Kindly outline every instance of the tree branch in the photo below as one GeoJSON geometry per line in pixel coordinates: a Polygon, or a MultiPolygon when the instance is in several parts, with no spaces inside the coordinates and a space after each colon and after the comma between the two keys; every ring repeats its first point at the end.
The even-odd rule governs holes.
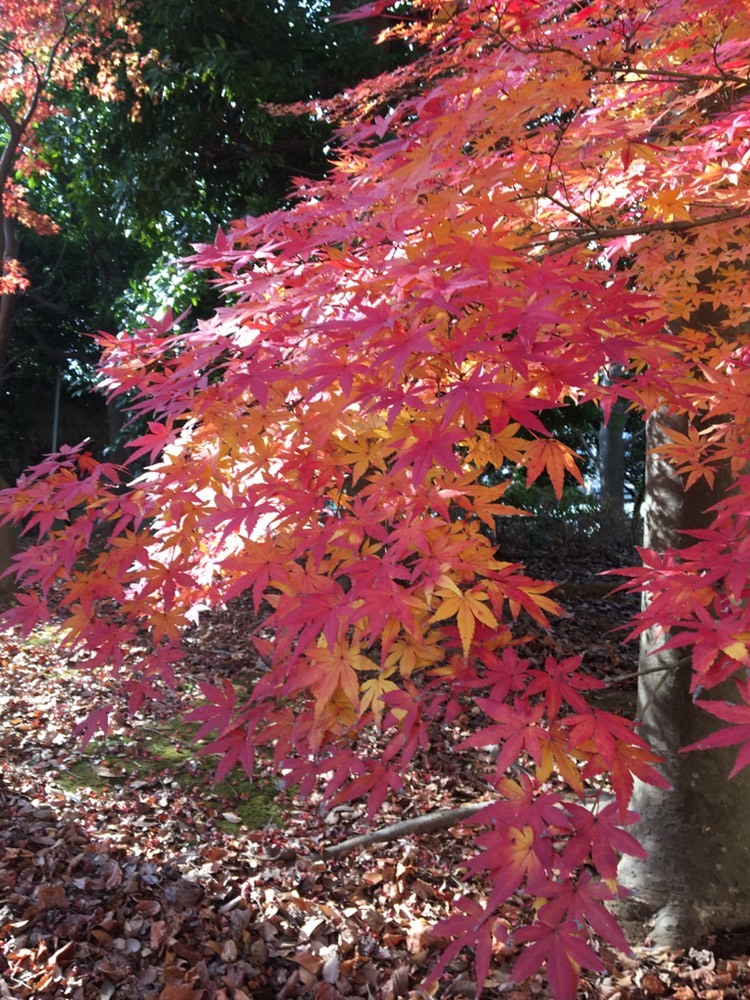
{"type": "Polygon", "coordinates": [[[588,61],[581,61],[594,71],[613,75],[627,73],[628,75],[634,74],[644,79],[660,82],[662,79],[688,83],[709,83],[726,84],[730,83],[742,86],[748,86],[748,78],[731,73],[712,74],[708,73],[692,73],[681,70],[661,68],[656,67],[652,68],[635,66],[621,67],[598,65],[588,61]]]}
{"type": "Polygon", "coordinates": [[[15,119],[9,107],[4,102],[0,101],[0,116],[6,123],[12,134],[17,124],[15,119]]]}
{"type": "MultiPolygon", "coordinates": [[[[552,244],[547,251],[549,255],[555,255],[582,244],[620,238],[627,236],[641,236],[656,232],[670,232],[679,233],[706,225],[711,225],[748,216],[748,209],[744,207],[694,220],[677,220],[670,222],[655,222],[618,227],[592,227],[587,231],[577,233],[552,244]]],[[[545,240],[533,240],[520,248],[526,250],[545,246],[545,240]]]]}
{"type": "Polygon", "coordinates": [[[678,69],[632,65],[623,66],[598,64],[587,58],[581,53],[566,46],[550,44],[546,45],[524,46],[512,41],[504,32],[498,30],[497,35],[506,46],[522,55],[559,53],[566,55],[594,73],[603,73],[612,76],[627,74],[634,74],[643,79],[659,82],[663,79],[687,83],[716,83],[721,85],[732,84],[746,87],[750,82],[750,77],[723,71],[718,64],[714,52],[714,63],[717,67],[718,73],[695,73],[678,69]]]}
{"type": "Polygon", "coordinates": [[[456,808],[439,810],[411,819],[398,822],[368,833],[350,838],[340,843],[326,847],[322,853],[324,858],[336,858],[362,847],[377,843],[394,841],[413,834],[429,833],[449,828],[491,804],[495,800],[488,800],[469,804],[456,808]]]}

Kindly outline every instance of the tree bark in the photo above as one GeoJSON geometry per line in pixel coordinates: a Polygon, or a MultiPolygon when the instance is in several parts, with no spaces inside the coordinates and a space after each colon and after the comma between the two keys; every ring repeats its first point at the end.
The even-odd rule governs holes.
{"type": "MultiPolygon", "coordinates": [[[[626,413],[626,401],[618,398],[613,404],[606,423],[602,412],[598,438],[598,454],[597,463],[599,478],[599,496],[602,524],[611,540],[619,544],[629,536],[629,526],[625,511],[625,449],[624,432],[626,413]]],[[[601,384],[609,385],[625,377],[625,369],[618,365],[613,367],[611,371],[599,373],[601,384]]]]}
{"type": "MultiPolygon", "coordinates": [[[[631,941],[650,939],[654,944],[672,947],[689,947],[710,932],[750,925],[750,771],[745,770],[728,782],[727,777],[736,756],[736,748],[680,753],[681,747],[701,739],[718,727],[716,720],[694,705],[690,691],[691,655],[683,649],[660,651],[664,636],[651,629],[641,637],[638,711],[641,734],[664,759],[661,769],[673,787],[668,792],[637,781],[631,806],[641,817],[631,830],[649,852],[648,859],[624,858],[617,873],[621,884],[633,894],[614,908],[631,941]]],[[[647,439],[646,496],[644,515],[645,546],[661,552],[687,543],[681,531],[706,525],[711,520],[708,510],[728,484],[718,484],[713,492],[699,484],[687,491],[669,463],[653,455],[652,449],[666,439],[662,425],[687,433],[687,417],[661,412],[648,419],[647,439]]],[[[729,700],[734,696],[731,682],[700,696],[729,700]]]]}
{"type": "Polygon", "coordinates": [[[384,843],[404,838],[408,836],[441,831],[452,827],[490,805],[494,799],[466,804],[455,808],[439,810],[391,824],[383,828],[350,838],[342,842],[327,847],[322,851],[325,858],[339,857],[361,847],[366,847],[376,843],[384,843]]]}
{"type": "MultiPolygon", "coordinates": [[[[2,378],[9,351],[10,346],[15,300],[15,294],[0,295],[0,379],[2,378]]],[[[5,217],[0,220],[0,230],[2,230],[2,237],[0,241],[0,266],[4,260],[15,258],[18,251],[18,244],[15,226],[12,219],[5,217]]]]}
{"type": "Polygon", "coordinates": [[[608,422],[602,421],[598,436],[599,452],[598,459],[600,486],[600,497],[603,505],[624,519],[625,450],[623,437],[626,405],[624,400],[620,399],[613,405],[608,422]]]}
{"type": "MultiPolygon", "coordinates": [[[[16,529],[10,524],[1,524],[0,529],[0,598],[8,597],[15,589],[15,575],[9,572],[13,562],[13,556],[17,553],[18,543],[16,529]]],[[[0,490],[9,488],[9,483],[0,474],[0,490]]]]}
{"type": "Polygon", "coordinates": [[[624,428],[626,408],[625,400],[619,400],[614,404],[607,423],[602,422],[598,436],[598,467],[600,483],[599,503],[601,515],[601,523],[609,541],[619,545],[632,538],[630,522],[625,512],[625,453],[624,428]]]}

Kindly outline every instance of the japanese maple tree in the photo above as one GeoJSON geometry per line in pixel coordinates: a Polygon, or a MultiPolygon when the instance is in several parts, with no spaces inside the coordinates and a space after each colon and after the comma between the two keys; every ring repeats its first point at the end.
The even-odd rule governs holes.
{"type": "MultiPolygon", "coordinates": [[[[120,336],[101,335],[103,387],[148,423],[134,443],[132,463],[151,463],[123,489],[123,472],[74,447],[47,459],[4,496],[4,511],[36,538],[16,562],[26,588],[7,620],[29,630],[61,606],[69,644],[122,676],[133,710],[179,672],[182,632],[202,611],[249,591],[264,622],[256,640],[263,671],[251,692],[206,684],[193,715],[224,773],[237,763],[252,771],[257,751],[269,746],[279,769],[305,793],[321,778],[332,801],[366,795],[372,816],[434,731],[471,709],[485,720],[463,746],[500,745],[492,781],[498,799],[476,816],[478,899],[463,899],[441,931],[455,938],[435,976],[463,944],[476,945],[479,986],[507,929],[500,917],[513,893],[524,892],[536,899],[534,925],[517,933],[519,978],[545,963],[556,997],[572,997],[582,968],[600,967],[595,938],[626,944],[606,905],[617,896],[617,857],[643,851],[627,830],[633,781],[665,785],[654,754],[632,724],[589,703],[597,682],[581,673],[579,658],[535,664],[526,658],[511,625],[527,616],[547,626],[559,611],[551,582],[536,580],[494,548],[495,519],[517,513],[502,500],[515,468],[525,466],[528,483],[547,473],[559,496],[566,476],[580,479],[575,454],[547,432],[539,415],[559,405],[595,401],[608,412],[619,397],[654,420],[677,415],[686,425],[666,438],[659,454],[686,483],[726,480],[712,524],[677,553],[647,552],[631,583],[652,595],[635,629],[662,629],[664,643],[695,647],[695,690],[705,690],[743,671],[749,660],[748,537],[750,353],[744,340],[750,103],[750,12],[743,0],[538,0],[471,0],[458,4],[421,0],[415,17],[392,30],[415,46],[413,63],[306,112],[340,120],[339,142],[328,178],[297,183],[292,208],[231,223],[193,257],[192,266],[211,270],[226,304],[187,334],[176,332],[171,315],[120,336]],[[107,548],[89,552],[94,530],[109,529],[107,548]],[[360,737],[369,728],[381,735],[377,756],[360,737]],[[614,805],[598,804],[605,782],[615,790],[614,805]]],[[[710,708],[733,728],[703,743],[747,741],[750,687],[740,682],[737,706],[710,708]]],[[[85,735],[107,718],[100,706],[85,735]]],[[[383,0],[364,13],[388,14],[383,0]]]]}
{"type": "Polygon", "coordinates": [[[102,100],[123,99],[125,76],[137,93],[142,92],[141,57],[137,52],[138,30],[126,0],[0,0],[0,363],[5,359],[11,328],[13,294],[29,286],[25,272],[17,257],[16,222],[43,234],[56,231],[55,221],[31,208],[27,198],[26,179],[45,170],[43,151],[37,142],[36,127],[48,117],[62,113],[56,94],[80,85],[102,100]]]}

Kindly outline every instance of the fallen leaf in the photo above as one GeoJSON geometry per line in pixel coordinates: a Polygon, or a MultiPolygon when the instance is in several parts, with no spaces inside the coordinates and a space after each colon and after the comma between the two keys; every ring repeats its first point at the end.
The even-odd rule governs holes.
{"type": "Polygon", "coordinates": [[[639,983],[640,987],[647,996],[660,997],[667,991],[665,985],[658,976],[647,971],[641,978],[639,983]]]}
{"type": "Polygon", "coordinates": [[[37,909],[46,911],[52,909],[67,909],[69,904],[65,892],[64,888],[60,885],[43,884],[38,887],[35,893],[35,897],[37,905],[37,909]]]}
{"type": "Polygon", "coordinates": [[[73,941],[68,941],[49,957],[49,963],[51,966],[58,965],[65,965],[69,964],[74,960],[77,950],[77,944],[73,941]]]}
{"type": "Polygon", "coordinates": [[[191,985],[171,985],[164,988],[159,995],[159,1000],[196,1000],[204,995],[204,991],[196,992],[191,985]]]}
{"type": "Polygon", "coordinates": [[[164,942],[167,934],[167,926],[166,921],[160,920],[151,921],[150,932],[150,947],[154,950],[158,950],[164,942]]]}
{"type": "Polygon", "coordinates": [[[323,960],[318,956],[314,955],[307,949],[290,956],[292,960],[297,963],[313,975],[317,976],[323,966],[323,960]]]}
{"type": "Polygon", "coordinates": [[[238,954],[237,946],[233,940],[229,939],[224,942],[220,953],[223,961],[230,962],[236,961],[238,954]]]}

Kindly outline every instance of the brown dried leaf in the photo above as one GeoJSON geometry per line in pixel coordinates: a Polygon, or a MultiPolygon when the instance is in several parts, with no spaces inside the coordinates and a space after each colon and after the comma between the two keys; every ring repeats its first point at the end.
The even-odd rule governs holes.
{"type": "Polygon", "coordinates": [[[232,962],[236,961],[238,954],[237,946],[233,940],[229,939],[224,942],[220,952],[222,960],[228,962],[232,962]]]}
{"type": "Polygon", "coordinates": [[[196,992],[191,985],[184,985],[171,985],[164,988],[159,995],[159,1000],[197,1000],[204,995],[204,991],[196,992]]]}
{"type": "Polygon", "coordinates": [[[666,991],[666,986],[658,976],[651,972],[647,972],[641,977],[639,985],[647,997],[658,997],[663,995],[666,991]]]}
{"type": "Polygon", "coordinates": [[[43,911],[54,909],[67,909],[69,904],[64,889],[61,885],[43,884],[38,887],[35,893],[36,909],[43,911]]]}
{"type": "Polygon", "coordinates": [[[161,905],[157,900],[151,899],[147,899],[145,900],[141,900],[135,905],[136,912],[148,916],[154,916],[159,913],[161,909],[161,905]]]}
{"type": "Polygon", "coordinates": [[[184,877],[180,877],[173,883],[167,886],[164,892],[165,900],[178,910],[187,909],[196,905],[204,897],[204,890],[199,884],[184,877]]]}
{"type": "Polygon", "coordinates": [[[268,960],[268,948],[265,942],[261,939],[256,939],[250,946],[250,956],[253,962],[257,963],[259,965],[265,965],[268,960]]]}
{"type": "Polygon", "coordinates": [[[152,920],[150,927],[150,947],[154,950],[159,950],[166,939],[167,933],[167,925],[166,921],[160,920],[152,920]]]}
{"type": "Polygon", "coordinates": [[[323,966],[323,961],[319,956],[313,955],[309,948],[290,956],[291,960],[297,963],[314,976],[318,975],[323,966]]]}
{"type": "Polygon", "coordinates": [[[71,963],[75,958],[77,950],[77,944],[73,941],[68,941],[63,945],[54,953],[50,956],[49,965],[66,965],[71,963]]]}
{"type": "Polygon", "coordinates": [[[315,994],[315,1000],[340,1000],[342,994],[332,985],[326,982],[322,982],[318,984],[315,994]]]}

